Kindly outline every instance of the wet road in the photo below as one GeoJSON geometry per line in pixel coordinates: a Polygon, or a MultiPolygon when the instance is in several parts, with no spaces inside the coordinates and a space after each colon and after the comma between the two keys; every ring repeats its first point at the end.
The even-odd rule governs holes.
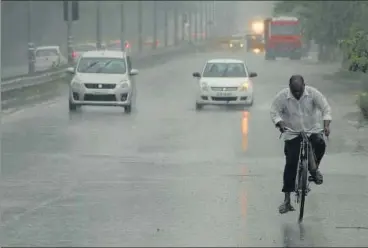
{"type": "Polygon", "coordinates": [[[366,156],[356,151],[355,138],[360,135],[349,123],[344,115],[355,108],[336,90],[331,90],[330,82],[324,82],[320,72],[334,69],[329,67],[306,62],[284,61],[264,61],[262,56],[246,55],[250,70],[258,73],[259,77],[255,78],[255,105],[247,110],[208,107],[198,113],[194,109],[195,82],[190,74],[201,69],[206,59],[220,57],[244,57],[219,52],[215,53],[200,53],[148,69],[141,70],[137,80],[138,94],[137,109],[129,116],[119,108],[84,107],[77,113],[69,114],[67,108],[67,92],[64,96],[3,117],[1,203],[2,245],[69,246],[358,246],[367,245],[368,198],[366,156]],[[303,73],[307,81],[317,85],[328,96],[334,111],[333,131],[326,157],[322,164],[325,181],[323,186],[313,186],[307,201],[304,226],[296,225],[296,212],[281,217],[276,210],[283,196],[280,192],[283,163],[283,148],[277,132],[270,122],[268,111],[271,99],[278,90],[284,88],[290,73],[303,73]],[[249,111],[248,118],[243,117],[249,111]]]}

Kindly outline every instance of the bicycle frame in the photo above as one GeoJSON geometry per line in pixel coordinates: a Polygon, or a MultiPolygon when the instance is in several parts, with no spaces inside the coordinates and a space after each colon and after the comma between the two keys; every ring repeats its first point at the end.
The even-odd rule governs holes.
{"type": "MultiPolygon", "coordinates": [[[[304,132],[300,132],[300,136],[302,137],[299,155],[295,184],[296,201],[299,205],[302,188],[299,184],[301,180],[300,175],[301,177],[300,173],[304,170],[308,172],[310,150],[308,149],[311,149],[309,139],[306,133],[304,132]]],[[[309,190],[309,181],[307,181],[307,190],[306,195],[309,190]]]]}

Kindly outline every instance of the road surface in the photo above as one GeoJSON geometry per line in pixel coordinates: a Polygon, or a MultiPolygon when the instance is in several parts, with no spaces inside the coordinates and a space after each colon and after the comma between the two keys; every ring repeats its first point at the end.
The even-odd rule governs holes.
{"type": "Polygon", "coordinates": [[[98,107],[84,107],[73,115],[67,112],[67,88],[61,88],[62,96],[7,115],[3,119],[2,131],[1,232],[2,245],[13,246],[210,246],[363,246],[368,243],[367,228],[368,217],[367,156],[356,141],[362,135],[350,123],[346,116],[354,115],[354,106],[339,92],[338,87],[331,88],[331,83],[323,81],[321,73],[333,67],[298,61],[264,61],[262,56],[240,54],[236,55],[223,52],[208,52],[188,56],[141,71],[137,79],[138,94],[137,109],[130,115],[124,114],[122,108],[98,107]],[[303,73],[307,81],[319,87],[328,97],[333,109],[332,135],[326,156],[321,166],[326,180],[322,186],[313,186],[307,201],[304,225],[297,225],[297,213],[280,216],[277,209],[283,197],[280,191],[284,159],[282,142],[278,139],[279,135],[270,122],[269,111],[271,100],[278,90],[286,86],[291,73],[303,73]],[[250,70],[258,73],[259,77],[255,78],[255,105],[249,109],[208,107],[197,113],[194,108],[195,81],[191,77],[192,72],[200,70],[207,58],[230,57],[247,58],[250,70]],[[249,111],[248,119],[243,114],[249,111]]]}

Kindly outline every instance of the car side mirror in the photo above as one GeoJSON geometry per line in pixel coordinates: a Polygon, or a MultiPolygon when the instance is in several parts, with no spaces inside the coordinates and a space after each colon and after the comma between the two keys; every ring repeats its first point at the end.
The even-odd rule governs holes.
{"type": "Polygon", "coordinates": [[[69,69],[68,67],[66,71],[71,74],[75,74],[75,68],[73,67],[69,67],[69,69]]]}
{"type": "Polygon", "coordinates": [[[191,75],[193,75],[193,77],[200,78],[201,76],[199,72],[195,72],[191,75]]]}
{"type": "Polygon", "coordinates": [[[140,72],[136,69],[131,69],[130,71],[130,75],[133,76],[140,74],[138,73],[140,72]]]}
{"type": "Polygon", "coordinates": [[[258,74],[254,72],[251,72],[249,76],[252,78],[255,77],[259,76],[258,75],[258,74]]]}

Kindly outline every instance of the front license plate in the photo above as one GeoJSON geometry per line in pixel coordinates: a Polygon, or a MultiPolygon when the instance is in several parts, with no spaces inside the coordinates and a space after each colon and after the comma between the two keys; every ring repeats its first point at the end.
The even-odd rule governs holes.
{"type": "Polygon", "coordinates": [[[105,92],[96,91],[92,93],[95,95],[104,95],[107,93],[105,92]]]}
{"type": "Polygon", "coordinates": [[[217,92],[217,96],[224,97],[232,96],[232,93],[226,92],[219,92],[218,94],[217,92]]]}

